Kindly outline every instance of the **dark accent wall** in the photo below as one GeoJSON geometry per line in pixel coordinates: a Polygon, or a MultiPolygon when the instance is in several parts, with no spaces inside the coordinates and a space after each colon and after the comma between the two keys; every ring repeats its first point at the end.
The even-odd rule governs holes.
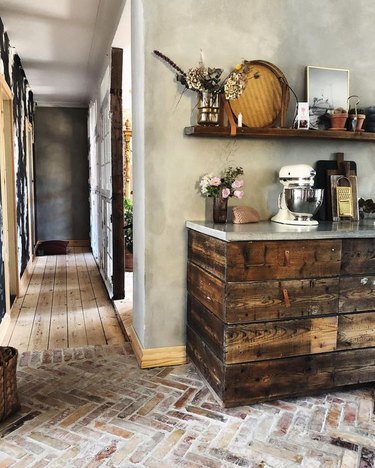
{"type": "MultiPolygon", "coordinates": [[[[26,162],[26,136],[25,117],[33,124],[33,116],[34,108],[33,95],[29,87],[22,65],[21,58],[10,49],[10,42],[3,23],[0,17],[0,70],[13,93],[14,138],[14,159],[16,183],[17,222],[18,242],[18,250],[19,254],[18,258],[20,275],[21,277],[29,260],[29,244],[27,183],[26,162]]],[[[1,246],[0,255],[0,322],[5,312],[4,275],[3,248],[3,236],[2,215],[0,221],[1,246]]]]}
{"type": "Polygon", "coordinates": [[[37,240],[68,239],[89,240],[89,190],[88,181],[89,173],[88,158],[87,109],[40,107],[35,110],[35,163],[37,234],[37,240]]]}

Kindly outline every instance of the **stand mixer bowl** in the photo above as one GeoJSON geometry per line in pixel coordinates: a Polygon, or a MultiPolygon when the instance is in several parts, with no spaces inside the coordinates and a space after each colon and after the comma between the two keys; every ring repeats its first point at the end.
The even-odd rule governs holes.
{"type": "Polygon", "coordinates": [[[293,188],[285,188],[284,191],[286,205],[289,211],[295,216],[297,220],[303,221],[308,220],[315,214],[322,204],[324,189],[317,189],[310,187],[297,187],[293,188]]]}

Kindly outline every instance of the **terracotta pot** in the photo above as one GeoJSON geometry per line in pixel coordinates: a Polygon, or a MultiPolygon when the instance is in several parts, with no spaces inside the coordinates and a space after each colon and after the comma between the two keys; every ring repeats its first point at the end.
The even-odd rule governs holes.
{"type": "Polygon", "coordinates": [[[348,113],[341,113],[339,114],[331,114],[330,116],[330,120],[331,126],[330,130],[341,130],[345,129],[346,122],[348,117],[348,113]]]}
{"type": "Polygon", "coordinates": [[[347,129],[350,131],[365,131],[361,129],[363,128],[362,127],[365,119],[366,119],[366,115],[364,114],[356,114],[358,115],[353,114],[349,114],[349,117],[347,123],[347,129]]]}

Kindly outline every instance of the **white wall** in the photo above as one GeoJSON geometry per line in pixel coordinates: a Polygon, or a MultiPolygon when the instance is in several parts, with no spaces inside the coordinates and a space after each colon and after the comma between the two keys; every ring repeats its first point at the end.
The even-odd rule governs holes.
{"type": "Polygon", "coordinates": [[[196,184],[202,174],[211,171],[217,172],[229,161],[245,167],[245,198],[241,201],[258,209],[264,220],[276,211],[276,199],[280,188],[276,176],[281,165],[297,163],[314,164],[317,160],[331,158],[334,152],[343,151],[347,160],[356,160],[358,167],[360,196],[374,197],[375,146],[371,144],[335,141],[257,140],[193,138],[183,136],[183,128],[195,120],[192,111],[196,102],[196,96],[188,92],[181,97],[182,87],[175,82],[173,72],[152,53],[153,49],[161,50],[185,70],[197,64],[201,47],[208,65],[229,68],[243,58],[268,60],[281,68],[301,100],[305,99],[305,65],[347,68],[351,70],[351,93],[361,95],[361,106],[374,105],[375,43],[365,39],[366,31],[371,31],[375,10],[375,3],[359,0],[354,6],[350,0],[216,0],[173,2],[169,0],[137,0],[133,6],[133,26],[137,29],[132,37],[134,87],[133,92],[135,189],[137,220],[135,228],[136,239],[135,252],[138,271],[135,292],[145,299],[136,303],[134,326],[145,348],[185,344],[186,233],[184,225],[186,219],[204,220],[205,216],[205,199],[197,193],[196,184]]]}

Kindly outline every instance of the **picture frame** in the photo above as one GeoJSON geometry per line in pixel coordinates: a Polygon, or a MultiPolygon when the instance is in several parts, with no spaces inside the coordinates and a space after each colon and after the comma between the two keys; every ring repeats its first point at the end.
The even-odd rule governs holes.
{"type": "Polygon", "coordinates": [[[350,73],[348,69],[343,69],[312,66],[307,66],[307,101],[309,105],[309,113],[310,129],[323,130],[329,127],[328,119],[324,118],[325,114],[332,112],[336,108],[341,107],[347,110],[348,106],[349,88],[349,77],[350,73]]]}

